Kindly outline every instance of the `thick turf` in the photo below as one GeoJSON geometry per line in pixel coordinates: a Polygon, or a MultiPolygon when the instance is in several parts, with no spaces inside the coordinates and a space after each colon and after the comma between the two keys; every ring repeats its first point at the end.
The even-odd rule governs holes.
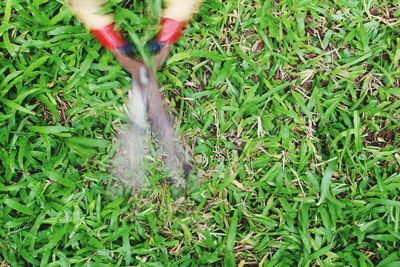
{"type": "MultiPolygon", "coordinates": [[[[0,7],[0,266],[9,266],[241,266],[400,266],[399,244],[400,208],[400,47],[398,2],[389,0],[348,0],[326,1],[312,0],[252,1],[226,0],[206,1],[158,76],[170,110],[176,118],[178,130],[194,159],[193,182],[185,193],[172,193],[155,161],[149,160],[150,188],[138,194],[131,194],[115,183],[106,167],[115,150],[116,131],[126,119],[125,102],[130,83],[127,75],[114,60],[73,17],[61,0],[2,0],[0,7]]],[[[155,34],[160,1],[112,0],[106,9],[115,11],[118,25],[132,42],[144,43],[155,34]]]]}

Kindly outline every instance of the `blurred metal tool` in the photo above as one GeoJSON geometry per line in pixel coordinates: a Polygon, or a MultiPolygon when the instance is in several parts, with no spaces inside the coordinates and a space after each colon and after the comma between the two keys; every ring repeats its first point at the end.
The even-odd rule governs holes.
{"type": "MultiPolygon", "coordinates": [[[[100,2],[93,0],[68,0],[69,5],[74,13],[86,27],[98,40],[104,47],[111,51],[120,64],[132,75],[132,87],[127,106],[131,124],[126,130],[121,132],[121,143],[118,151],[114,159],[114,173],[126,182],[136,187],[143,187],[146,183],[143,172],[143,156],[145,152],[145,148],[148,124],[146,118],[150,118],[151,129],[154,136],[158,136],[163,158],[168,168],[170,182],[177,186],[183,186],[191,167],[185,160],[185,155],[175,137],[171,119],[163,104],[163,100],[155,76],[155,71],[134,57],[136,52],[131,45],[123,39],[115,29],[113,16],[109,14],[103,14],[99,12],[102,6],[100,2]]],[[[186,26],[188,21],[200,4],[200,0],[169,0],[160,23],[160,30],[156,38],[149,43],[149,48],[155,55],[153,61],[156,68],[162,66],[170,51],[173,44],[178,40],[186,26]]]]}

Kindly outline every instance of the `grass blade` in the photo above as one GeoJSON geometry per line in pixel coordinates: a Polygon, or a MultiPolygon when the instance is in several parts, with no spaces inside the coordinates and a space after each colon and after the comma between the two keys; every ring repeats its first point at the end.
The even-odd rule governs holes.
{"type": "Polygon", "coordinates": [[[323,177],[321,182],[320,191],[321,193],[320,198],[317,204],[315,205],[319,206],[324,202],[330,190],[331,182],[332,182],[332,178],[336,165],[336,161],[332,161],[332,163],[331,161],[326,169],[325,169],[323,177]]]}

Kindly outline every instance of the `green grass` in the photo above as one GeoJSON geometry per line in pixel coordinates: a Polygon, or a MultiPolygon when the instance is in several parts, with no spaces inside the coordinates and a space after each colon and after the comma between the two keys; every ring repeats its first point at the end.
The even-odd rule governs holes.
{"type": "MultiPolygon", "coordinates": [[[[127,120],[124,105],[130,83],[127,75],[73,17],[61,1],[31,0],[0,0],[0,212],[0,266],[235,266],[400,266],[400,220],[400,43],[398,2],[392,0],[284,1],[206,1],[158,76],[171,111],[177,120],[179,131],[194,159],[193,186],[179,196],[174,196],[155,165],[150,169],[152,186],[139,194],[131,194],[115,182],[107,171],[107,165],[115,149],[116,129],[127,120]]],[[[155,33],[160,1],[131,1],[113,0],[108,7],[117,13],[117,24],[135,38],[135,32],[143,43],[155,33]]]]}

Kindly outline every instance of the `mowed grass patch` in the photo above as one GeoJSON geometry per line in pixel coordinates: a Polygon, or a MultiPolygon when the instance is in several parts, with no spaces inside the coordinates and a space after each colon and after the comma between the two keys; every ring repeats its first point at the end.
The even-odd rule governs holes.
{"type": "MultiPolygon", "coordinates": [[[[158,76],[170,110],[174,114],[179,132],[194,160],[193,185],[179,195],[172,194],[155,164],[150,170],[152,187],[140,193],[131,193],[115,182],[107,170],[108,162],[114,152],[117,128],[126,121],[125,103],[131,81],[114,60],[73,17],[62,1],[37,1],[7,0],[0,3],[0,160],[0,257],[2,264],[14,266],[95,266],[99,265],[126,266],[295,266],[395,266],[399,265],[400,175],[400,104],[399,67],[400,51],[397,2],[390,1],[206,1],[158,76]]],[[[107,9],[115,11],[118,26],[126,31],[128,38],[143,43],[155,33],[160,1],[118,1],[109,2],[107,9]]]]}

